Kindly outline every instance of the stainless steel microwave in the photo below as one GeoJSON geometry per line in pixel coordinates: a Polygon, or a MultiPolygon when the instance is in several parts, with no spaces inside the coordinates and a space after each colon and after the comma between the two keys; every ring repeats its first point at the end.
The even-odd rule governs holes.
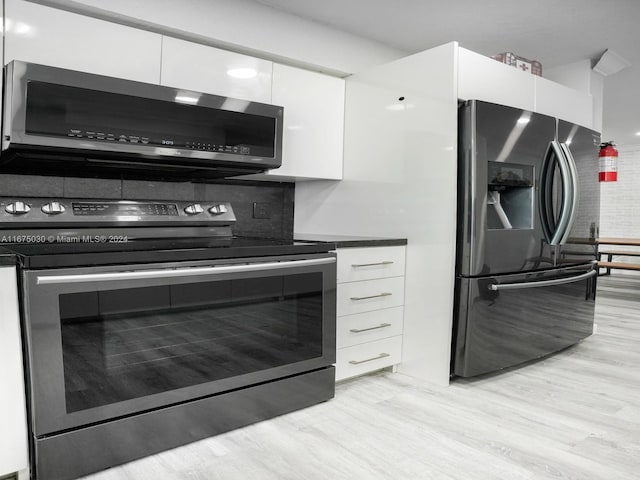
{"type": "Polygon", "coordinates": [[[106,176],[195,179],[220,177],[260,172],[281,166],[283,107],[126,80],[16,61],[5,66],[3,105],[1,172],[80,176],[102,174],[106,176]]]}

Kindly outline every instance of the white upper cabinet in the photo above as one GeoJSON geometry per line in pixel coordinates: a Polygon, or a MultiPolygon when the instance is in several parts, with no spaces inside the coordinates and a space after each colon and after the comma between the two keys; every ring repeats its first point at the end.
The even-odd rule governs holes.
{"type": "Polygon", "coordinates": [[[535,111],[544,114],[557,117],[564,120],[589,128],[593,128],[593,99],[591,95],[579,91],[541,77],[535,77],[536,99],[535,111]]]}
{"type": "Polygon", "coordinates": [[[160,79],[160,59],[161,39],[160,35],[129,27],[20,0],[5,0],[5,63],[18,60],[151,83],[158,84],[160,79]]]}
{"type": "Polygon", "coordinates": [[[163,39],[161,84],[173,87],[264,103],[271,103],[272,77],[272,62],[207,46],[165,36],[163,39]]]}
{"type": "Polygon", "coordinates": [[[475,99],[532,111],[535,109],[535,76],[531,74],[526,74],[512,67],[508,66],[488,57],[476,53],[463,48],[459,48],[458,67],[458,98],[464,100],[475,99]]]}
{"type": "Polygon", "coordinates": [[[343,79],[274,63],[273,76],[273,88],[272,103],[284,106],[283,155],[281,168],[269,171],[268,175],[300,180],[311,179],[342,179],[343,152],[344,102],[345,83],[343,79]]]}
{"type": "Polygon", "coordinates": [[[464,100],[475,99],[528,110],[560,118],[589,128],[593,128],[593,101],[592,96],[544,78],[524,72],[490,58],[459,47],[458,66],[458,98],[464,100]]]}

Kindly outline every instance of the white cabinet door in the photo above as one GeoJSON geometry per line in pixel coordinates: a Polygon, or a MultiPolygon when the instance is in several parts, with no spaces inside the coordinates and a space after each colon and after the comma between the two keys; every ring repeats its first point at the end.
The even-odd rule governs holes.
{"type": "Polygon", "coordinates": [[[28,467],[28,445],[26,407],[20,325],[16,271],[14,267],[0,267],[0,337],[0,384],[1,388],[0,401],[0,424],[2,431],[0,438],[0,477],[17,472],[24,473],[28,467]]]}
{"type": "Polygon", "coordinates": [[[161,83],[168,86],[240,99],[265,103],[271,103],[272,73],[272,62],[211,47],[165,36],[163,38],[161,83]]]}
{"type": "Polygon", "coordinates": [[[158,84],[160,79],[160,66],[161,36],[153,33],[20,0],[5,0],[5,63],[15,60],[19,60],[150,83],[158,84]]]}
{"type": "Polygon", "coordinates": [[[593,103],[592,96],[557,83],[544,78],[536,77],[535,85],[536,89],[536,98],[535,111],[544,114],[557,117],[564,120],[589,128],[593,128],[593,103]]]}
{"type": "Polygon", "coordinates": [[[301,179],[342,179],[344,110],[344,80],[339,78],[274,63],[272,103],[284,106],[284,126],[282,167],[269,171],[270,175],[301,179]]]}
{"type": "Polygon", "coordinates": [[[458,67],[458,98],[465,100],[475,99],[532,111],[535,107],[535,88],[534,84],[536,76],[529,73],[522,72],[515,68],[501,63],[495,60],[463,48],[459,48],[458,67]]]}
{"type": "Polygon", "coordinates": [[[523,109],[557,117],[589,128],[593,127],[593,101],[590,95],[538,76],[527,73],[466,49],[459,47],[458,98],[465,100],[476,99],[523,109]]]}

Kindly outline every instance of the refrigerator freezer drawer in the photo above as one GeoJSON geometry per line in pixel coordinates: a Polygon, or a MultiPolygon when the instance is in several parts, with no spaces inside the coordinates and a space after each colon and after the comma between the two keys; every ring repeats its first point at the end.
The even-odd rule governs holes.
{"type": "Polygon", "coordinates": [[[596,274],[592,264],[579,269],[563,269],[541,272],[480,278],[459,277],[456,281],[456,306],[454,316],[454,328],[452,372],[456,375],[468,377],[495,371],[541,357],[572,345],[591,335],[593,327],[596,274]]]}

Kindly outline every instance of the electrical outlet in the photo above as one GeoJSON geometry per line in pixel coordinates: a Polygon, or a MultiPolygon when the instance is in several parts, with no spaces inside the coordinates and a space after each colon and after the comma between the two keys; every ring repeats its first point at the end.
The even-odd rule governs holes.
{"type": "Polygon", "coordinates": [[[271,219],[271,214],[270,203],[253,202],[253,219],[271,219]]]}

